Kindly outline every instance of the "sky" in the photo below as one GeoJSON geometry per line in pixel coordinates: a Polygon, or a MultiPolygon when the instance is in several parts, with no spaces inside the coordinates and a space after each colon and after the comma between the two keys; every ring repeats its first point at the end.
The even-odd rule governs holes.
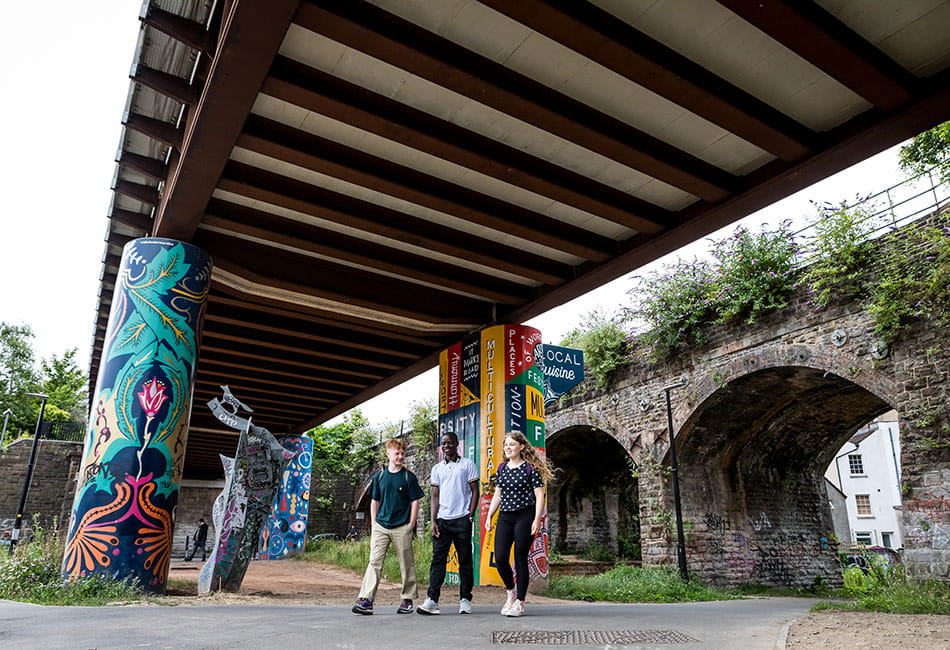
{"type": "MultiPolygon", "coordinates": [[[[77,361],[82,369],[88,366],[108,209],[123,112],[129,88],[129,73],[138,36],[139,3],[134,0],[96,0],[88,3],[54,0],[46,3],[42,20],[32,3],[3,2],[0,11],[0,59],[4,62],[0,78],[6,99],[0,105],[6,151],[0,163],[0,189],[4,198],[0,227],[0,322],[31,325],[35,334],[34,345],[38,360],[78,347],[77,361]]],[[[902,179],[895,147],[742,220],[752,229],[788,218],[801,220],[816,213],[811,201],[837,203],[884,189],[902,179]]],[[[556,344],[594,308],[611,312],[628,303],[632,273],[526,323],[541,330],[544,342],[556,344]]],[[[438,379],[435,369],[363,404],[360,408],[373,424],[394,423],[407,417],[412,402],[436,399],[438,379]]],[[[690,260],[709,246],[707,238],[635,272],[640,274],[669,263],[679,255],[690,260]]],[[[721,240],[733,231],[735,224],[708,237],[721,240]]]]}

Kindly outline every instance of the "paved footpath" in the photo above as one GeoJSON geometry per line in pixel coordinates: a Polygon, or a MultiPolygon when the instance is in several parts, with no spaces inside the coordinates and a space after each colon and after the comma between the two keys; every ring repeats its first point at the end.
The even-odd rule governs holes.
{"type": "Polygon", "coordinates": [[[173,648],[233,650],[287,648],[385,648],[423,650],[443,648],[490,648],[513,644],[527,649],[540,644],[579,648],[666,648],[740,650],[773,650],[783,648],[789,622],[805,615],[813,600],[788,598],[760,598],[748,600],[669,604],[530,604],[525,618],[503,618],[495,605],[475,605],[471,616],[460,616],[447,606],[441,616],[397,615],[394,607],[380,607],[373,616],[358,616],[341,606],[222,605],[200,606],[49,607],[0,600],[0,648],[86,649],[173,648]],[[544,638],[556,631],[559,636],[544,638]]]}

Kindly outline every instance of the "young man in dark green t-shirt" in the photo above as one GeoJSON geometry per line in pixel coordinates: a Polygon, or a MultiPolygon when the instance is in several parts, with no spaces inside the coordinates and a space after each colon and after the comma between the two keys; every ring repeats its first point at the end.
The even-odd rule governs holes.
{"type": "Polygon", "coordinates": [[[413,612],[413,601],[417,595],[417,589],[412,544],[419,506],[423,493],[415,475],[403,466],[405,456],[406,444],[403,439],[394,438],[386,442],[388,465],[373,476],[369,485],[371,531],[371,547],[369,564],[366,570],[358,598],[352,609],[355,614],[373,614],[373,601],[379,584],[383,563],[388,547],[392,544],[399,562],[402,581],[402,602],[396,611],[402,615],[413,612]]]}

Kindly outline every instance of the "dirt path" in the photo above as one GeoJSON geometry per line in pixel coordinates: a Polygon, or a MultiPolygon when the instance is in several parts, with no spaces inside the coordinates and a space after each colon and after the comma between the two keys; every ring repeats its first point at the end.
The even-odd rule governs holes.
{"type": "MultiPolygon", "coordinates": [[[[173,563],[169,577],[173,582],[167,598],[181,605],[198,605],[226,603],[348,605],[355,600],[362,578],[360,574],[327,565],[290,560],[251,562],[239,594],[218,593],[205,597],[196,597],[199,562],[185,563],[179,560],[173,563]]],[[[884,650],[897,649],[942,650],[950,648],[950,616],[911,616],[833,611],[810,613],[795,622],[789,627],[786,648],[798,650],[884,650]]],[[[396,607],[401,597],[398,585],[383,580],[377,594],[376,605],[396,607]]],[[[475,587],[474,599],[476,603],[503,602],[504,596],[501,587],[475,587]]],[[[577,601],[565,601],[532,595],[528,598],[533,602],[566,603],[578,604],[577,601]]],[[[445,587],[443,601],[454,600],[454,587],[445,587]]],[[[420,601],[425,591],[420,589],[420,601]]]]}
{"type": "MultiPolygon", "coordinates": [[[[197,598],[197,578],[201,563],[173,562],[168,578],[176,584],[188,582],[188,588],[173,588],[169,590],[170,596],[184,604],[201,604],[226,601],[241,602],[259,602],[266,601],[322,605],[351,605],[357,597],[362,578],[361,574],[324,564],[286,560],[282,561],[256,561],[251,563],[238,594],[218,594],[208,597],[197,598]]],[[[378,605],[398,605],[401,599],[400,585],[382,580],[375,600],[378,605]]],[[[487,586],[474,588],[473,599],[475,603],[504,602],[504,593],[501,587],[487,586]]],[[[448,586],[443,588],[443,601],[450,602],[457,598],[457,587],[448,586]]],[[[572,602],[532,595],[528,596],[532,602],[572,602]]],[[[424,588],[420,588],[420,603],[425,594],[424,588]]]]}

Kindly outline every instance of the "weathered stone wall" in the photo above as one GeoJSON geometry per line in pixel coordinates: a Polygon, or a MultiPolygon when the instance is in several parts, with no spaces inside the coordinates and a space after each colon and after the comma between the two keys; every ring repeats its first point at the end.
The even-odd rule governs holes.
{"type": "Polygon", "coordinates": [[[944,443],[950,420],[950,331],[927,324],[913,325],[890,347],[875,338],[871,319],[856,302],[843,302],[817,312],[803,291],[785,308],[762,317],[753,325],[721,325],[710,328],[708,344],[693,348],[663,366],[630,368],[618,373],[609,392],[597,391],[589,380],[547,413],[548,437],[575,427],[596,429],[612,436],[639,466],[640,517],[644,564],[676,563],[675,538],[672,529],[673,500],[669,472],[669,443],[664,387],[685,378],[689,384],[671,391],[672,408],[690,569],[713,583],[728,584],[750,581],[778,586],[806,587],[819,580],[832,585],[840,582],[831,518],[821,478],[835,451],[856,429],[892,407],[900,414],[905,556],[909,574],[950,579],[950,447],[944,443]]]}
{"type": "MultiPolygon", "coordinates": [[[[51,527],[56,520],[62,530],[67,526],[76,485],[76,475],[81,461],[82,443],[39,440],[32,478],[23,515],[21,539],[27,537],[34,515],[38,517],[42,526],[51,527]]],[[[8,445],[0,454],[0,539],[9,540],[22,492],[33,439],[22,439],[8,445]]]]}
{"type": "Polygon", "coordinates": [[[202,517],[208,525],[207,547],[209,552],[213,543],[215,531],[212,513],[214,500],[223,492],[225,480],[206,481],[192,480],[185,479],[180,483],[179,501],[175,514],[172,553],[173,557],[183,557],[187,549],[187,540],[194,532],[197,526],[197,520],[202,517]]]}

